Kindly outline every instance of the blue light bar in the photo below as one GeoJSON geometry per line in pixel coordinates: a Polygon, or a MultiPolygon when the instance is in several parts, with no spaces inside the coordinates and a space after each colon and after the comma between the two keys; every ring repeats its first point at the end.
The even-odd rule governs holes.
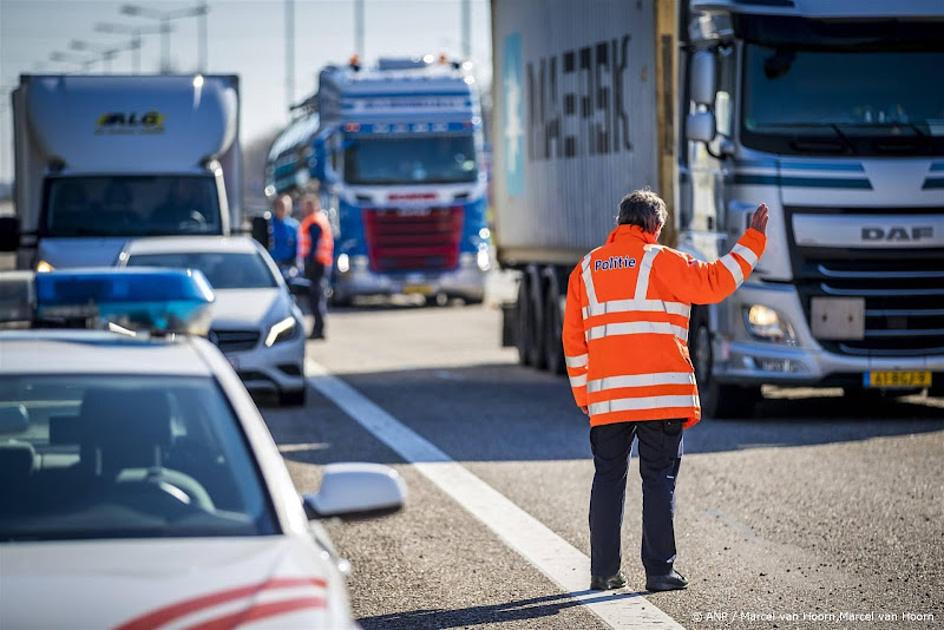
{"type": "Polygon", "coordinates": [[[193,270],[137,267],[122,269],[93,269],[42,273],[35,276],[36,306],[36,320],[41,324],[73,325],[78,322],[97,327],[119,327],[126,330],[156,334],[180,333],[206,335],[211,319],[210,307],[215,297],[203,273],[193,270]]]}

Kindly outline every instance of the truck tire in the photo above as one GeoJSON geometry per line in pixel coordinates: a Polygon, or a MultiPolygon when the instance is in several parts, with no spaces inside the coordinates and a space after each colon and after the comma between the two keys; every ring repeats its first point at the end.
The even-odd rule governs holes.
{"type": "Polygon", "coordinates": [[[694,308],[690,322],[690,353],[697,382],[703,418],[720,418],[733,419],[753,417],[757,404],[762,398],[760,386],[741,386],[717,383],[713,376],[713,352],[707,311],[702,308],[694,308]]]}
{"type": "Polygon", "coordinates": [[[546,343],[544,326],[545,314],[544,284],[538,275],[533,274],[529,294],[531,303],[530,308],[529,329],[531,349],[528,365],[542,371],[547,368],[545,349],[546,343]]]}
{"type": "Polygon", "coordinates": [[[560,293],[556,279],[552,277],[547,283],[543,308],[544,312],[544,361],[548,371],[553,374],[565,374],[565,365],[562,341],[562,316],[559,304],[560,293]]]}
{"type": "Polygon", "coordinates": [[[304,406],[306,401],[306,387],[299,390],[283,390],[278,392],[278,398],[279,406],[286,407],[293,407],[304,406]]]}
{"type": "Polygon", "coordinates": [[[530,317],[530,301],[528,283],[528,278],[525,274],[520,280],[518,284],[517,296],[515,312],[515,331],[514,336],[520,365],[529,365],[528,357],[531,353],[531,345],[530,340],[531,336],[528,329],[528,324],[530,317]]]}

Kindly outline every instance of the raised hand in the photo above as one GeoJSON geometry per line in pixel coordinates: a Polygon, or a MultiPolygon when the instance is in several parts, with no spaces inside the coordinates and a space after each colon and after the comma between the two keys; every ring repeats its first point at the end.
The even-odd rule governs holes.
{"type": "Polygon", "coordinates": [[[750,227],[756,229],[762,233],[766,234],[766,229],[768,221],[768,208],[765,203],[761,203],[751,216],[750,227]]]}

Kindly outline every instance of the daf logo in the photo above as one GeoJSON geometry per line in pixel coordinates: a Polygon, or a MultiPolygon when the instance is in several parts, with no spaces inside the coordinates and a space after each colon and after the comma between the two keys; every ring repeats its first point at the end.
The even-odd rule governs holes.
{"type": "Polygon", "coordinates": [[[885,228],[881,227],[868,226],[862,228],[861,237],[863,241],[917,241],[925,239],[933,238],[934,233],[933,226],[913,226],[909,228],[902,226],[893,226],[885,228]]]}

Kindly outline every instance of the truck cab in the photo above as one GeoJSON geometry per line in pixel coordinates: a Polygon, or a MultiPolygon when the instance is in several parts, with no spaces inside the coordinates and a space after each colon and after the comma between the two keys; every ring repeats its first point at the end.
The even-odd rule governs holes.
{"type": "Polygon", "coordinates": [[[24,75],[13,95],[15,125],[16,217],[4,217],[5,249],[17,249],[17,267],[40,270],[112,264],[127,239],[146,236],[194,235],[226,235],[240,223],[238,117],[238,79],[233,76],[195,76],[124,77],[120,76],[54,76],[24,75]]]}
{"type": "MultiPolygon", "coordinates": [[[[318,93],[309,100],[309,117],[319,117],[319,125],[302,145],[270,154],[270,178],[273,192],[300,191],[316,181],[325,207],[336,224],[334,296],[342,304],[359,295],[414,293],[434,298],[445,294],[477,303],[483,299],[485,272],[490,268],[490,236],[485,216],[486,192],[481,111],[475,81],[463,64],[429,59],[380,59],[374,68],[362,67],[355,59],[347,66],[328,66],[320,72],[318,93]],[[292,160],[299,166],[292,172],[292,160]]],[[[289,127],[284,134],[288,138],[307,126],[303,119],[289,127]]]]}
{"type": "Polygon", "coordinates": [[[751,212],[762,201],[770,207],[769,246],[753,277],[725,304],[696,310],[692,318],[690,344],[707,414],[738,415],[759,393],[760,383],[839,386],[851,391],[879,387],[923,389],[944,378],[944,142],[944,87],[931,79],[944,67],[944,7],[939,3],[916,0],[885,4],[850,2],[746,2],[695,0],[680,7],[680,88],[684,134],[678,155],[678,201],[679,247],[702,259],[714,259],[728,249],[745,228],[751,212]]]}

